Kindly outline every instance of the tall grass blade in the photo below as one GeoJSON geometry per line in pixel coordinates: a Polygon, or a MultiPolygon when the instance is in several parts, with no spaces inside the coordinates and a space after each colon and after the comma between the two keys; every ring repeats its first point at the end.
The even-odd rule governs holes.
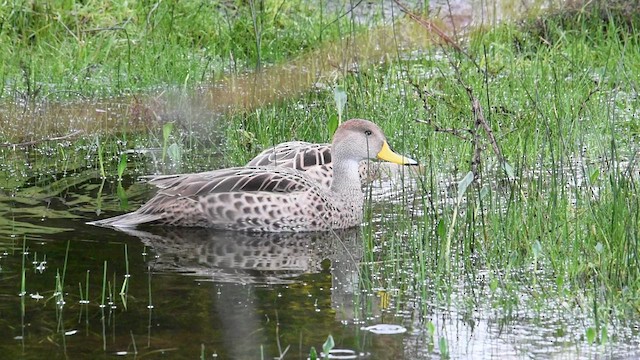
{"type": "Polygon", "coordinates": [[[468,187],[473,182],[474,178],[473,172],[469,171],[465,176],[458,184],[458,191],[451,222],[449,226],[446,240],[445,251],[446,270],[449,274],[451,267],[451,245],[453,234],[457,221],[460,205],[468,187]]]}
{"type": "Polygon", "coordinates": [[[96,135],[95,140],[96,145],[98,154],[99,170],[102,179],[106,179],[106,174],[104,164],[104,156],[103,149],[99,136],[96,135]]]}
{"type": "Polygon", "coordinates": [[[163,164],[166,160],[167,152],[169,144],[169,140],[174,127],[174,123],[172,122],[168,122],[163,125],[162,129],[163,139],[162,160],[163,164]]]}

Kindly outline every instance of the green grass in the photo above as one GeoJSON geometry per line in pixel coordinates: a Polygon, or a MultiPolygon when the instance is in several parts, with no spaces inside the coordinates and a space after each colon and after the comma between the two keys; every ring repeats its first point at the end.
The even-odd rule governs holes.
{"type": "Polygon", "coordinates": [[[153,1],[89,1],[80,3],[59,0],[45,3],[22,1],[12,2],[0,8],[0,41],[3,45],[0,51],[0,78],[4,84],[0,89],[0,98],[18,98],[29,100],[45,98],[49,100],[79,96],[104,96],[136,93],[159,85],[190,86],[211,81],[228,72],[239,72],[288,59],[316,47],[324,41],[334,39],[351,30],[353,23],[310,2],[269,0],[248,1],[185,1],[175,2],[153,1]]]}
{"type": "MultiPolygon", "coordinates": [[[[640,308],[640,270],[637,262],[640,218],[637,130],[640,125],[640,104],[637,100],[640,76],[634,69],[640,68],[640,22],[638,13],[623,16],[610,13],[604,20],[599,11],[587,9],[574,16],[558,15],[530,21],[518,26],[507,24],[473,33],[466,51],[471,59],[449,50],[427,52],[411,60],[399,60],[345,77],[338,83],[346,89],[348,99],[344,118],[365,117],[379,123],[396,149],[422,161],[425,168],[417,183],[417,191],[396,194],[404,201],[394,207],[375,207],[376,216],[389,217],[383,226],[376,224],[370,245],[383,250],[369,256],[374,268],[369,270],[384,280],[366,286],[399,289],[394,302],[399,308],[406,298],[420,298],[424,317],[429,317],[429,304],[448,300],[460,280],[475,282],[480,273],[487,274],[484,290],[489,294],[492,305],[514,310],[519,307],[541,309],[550,306],[549,298],[575,301],[588,312],[596,330],[613,318],[640,308]],[[475,135],[482,145],[478,181],[465,192],[458,217],[454,223],[455,186],[472,167],[475,135]],[[504,171],[484,129],[476,128],[467,86],[478,101],[510,171],[504,171]],[[406,205],[417,202],[423,214],[407,214],[406,205]],[[525,300],[518,300],[523,291],[530,294],[525,300]],[[437,284],[426,290],[423,283],[437,284]]],[[[230,164],[242,164],[260,149],[288,139],[329,142],[328,120],[337,114],[332,90],[323,90],[234,117],[226,135],[230,164]]],[[[470,303],[487,301],[468,296],[470,303]]]]}
{"type": "MultiPolygon", "coordinates": [[[[443,260],[433,263],[437,276],[463,277],[486,268],[509,295],[535,284],[540,272],[552,277],[556,286],[534,294],[533,304],[517,304],[521,306],[543,306],[549,297],[567,297],[593,311],[593,321],[631,309],[637,309],[640,304],[634,293],[640,283],[636,264],[639,222],[638,169],[618,164],[623,160],[634,162],[638,147],[632,136],[622,129],[638,123],[639,104],[627,96],[637,90],[640,79],[634,70],[639,64],[639,32],[612,21],[601,27],[600,19],[587,17],[572,24],[550,18],[544,24],[550,35],[548,39],[536,38],[538,27],[519,29],[507,25],[487,32],[478,32],[472,39],[469,51],[486,73],[475,70],[473,65],[462,61],[460,76],[430,80],[432,92],[445,94],[457,100],[442,99],[429,104],[435,113],[444,115],[444,122],[451,128],[470,128],[473,115],[464,105],[466,93],[456,82],[469,84],[483,106],[505,158],[515,169],[515,177],[507,181],[498,167],[485,167],[482,184],[467,194],[466,221],[458,225],[453,262],[457,270],[450,274],[444,271],[443,260]],[[509,270],[533,270],[522,277],[511,277],[509,270]],[[592,30],[576,32],[571,26],[592,30]]],[[[426,215],[423,229],[414,235],[414,239],[428,239],[441,221],[451,223],[452,206],[436,209],[444,216],[426,215]]],[[[471,157],[469,143],[450,137],[445,144],[441,135],[434,138],[432,155],[453,148],[452,154],[466,154],[467,159],[471,157]]],[[[441,241],[426,250],[433,258],[445,252],[441,241]]],[[[484,164],[496,163],[495,154],[485,153],[484,164]]],[[[409,263],[419,263],[420,259],[408,251],[409,263]]],[[[408,222],[392,232],[404,232],[408,222]]],[[[463,173],[459,172],[454,177],[461,180],[463,173]]]]}

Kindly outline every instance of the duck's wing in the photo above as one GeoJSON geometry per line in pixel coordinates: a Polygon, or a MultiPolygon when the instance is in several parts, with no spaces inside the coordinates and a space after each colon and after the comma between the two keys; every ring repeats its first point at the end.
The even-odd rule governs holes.
{"type": "Polygon", "coordinates": [[[307,188],[315,186],[307,177],[297,171],[286,168],[278,168],[259,166],[248,166],[223,169],[200,173],[158,176],[149,179],[149,183],[154,185],[160,189],[159,194],[166,196],[197,197],[215,193],[262,192],[269,192],[286,193],[303,190],[307,188]]]}
{"type": "Polygon", "coordinates": [[[331,145],[322,143],[312,143],[297,141],[291,141],[279,144],[274,147],[266,149],[251,160],[246,166],[275,166],[292,168],[303,171],[319,166],[327,165],[331,163],[331,145]]]}
{"type": "MultiPolygon", "coordinates": [[[[299,194],[308,193],[319,194],[323,192],[320,185],[303,174],[293,169],[270,167],[236,167],[201,173],[160,176],[150,179],[149,183],[156,185],[159,189],[158,193],[140,208],[134,212],[90,223],[99,226],[130,228],[145,223],[159,223],[168,225],[210,227],[225,229],[245,229],[261,231],[264,224],[271,226],[271,219],[283,216],[275,212],[287,211],[301,204],[296,204],[299,194]]],[[[319,199],[322,195],[313,197],[319,199]]]]}

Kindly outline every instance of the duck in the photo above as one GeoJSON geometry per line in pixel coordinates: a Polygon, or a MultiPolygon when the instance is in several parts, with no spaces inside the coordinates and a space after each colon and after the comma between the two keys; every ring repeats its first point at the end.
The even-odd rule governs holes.
{"type": "MultiPolygon", "coordinates": [[[[330,188],[333,177],[333,169],[330,143],[313,143],[295,140],[280,143],[272,147],[265,149],[249,161],[245,166],[274,166],[292,168],[304,172],[311,178],[326,188],[330,188]]],[[[389,163],[372,162],[367,159],[361,161],[359,165],[359,174],[362,183],[368,184],[377,179],[385,178],[389,178],[398,172],[397,164],[389,163]]]]}
{"type": "MultiPolygon", "coordinates": [[[[306,173],[306,175],[317,182],[325,188],[330,188],[333,178],[333,166],[331,156],[331,144],[327,143],[313,143],[301,141],[287,141],[264,150],[249,161],[245,166],[274,166],[292,168],[306,173]]],[[[373,162],[368,159],[362,160],[359,164],[359,175],[362,183],[368,184],[375,180],[392,174],[398,170],[387,165],[398,165],[387,162],[373,162]]]]}
{"type": "Polygon", "coordinates": [[[361,119],[351,119],[341,124],[335,132],[331,145],[331,155],[333,174],[330,187],[325,187],[301,171],[292,168],[273,166],[253,166],[233,167],[198,173],[154,176],[148,182],[158,188],[156,195],[134,212],[88,223],[97,226],[117,228],[133,228],[145,224],[170,226],[201,227],[224,230],[255,232],[310,232],[352,228],[360,225],[363,218],[364,196],[361,187],[359,173],[359,162],[368,159],[377,159],[401,165],[418,165],[417,161],[392,151],[382,130],[372,121],[361,119]]]}

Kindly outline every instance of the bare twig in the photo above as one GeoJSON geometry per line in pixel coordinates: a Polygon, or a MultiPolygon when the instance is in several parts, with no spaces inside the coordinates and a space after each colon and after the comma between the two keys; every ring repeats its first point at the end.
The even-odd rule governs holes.
{"type": "Polygon", "coordinates": [[[57,141],[69,139],[74,137],[84,132],[82,130],[78,130],[71,133],[62,136],[46,138],[42,139],[19,143],[8,143],[0,144],[0,147],[15,147],[13,148],[22,147],[26,147],[35,145],[39,143],[51,141],[57,141]]]}
{"type": "MultiPolygon", "coordinates": [[[[434,128],[435,131],[447,133],[461,138],[468,141],[472,141],[474,147],[471,163],[471,170],[474,175],[474,179],[478,179],[479,169],[482,162],[482,152],[485,148],[483,142],[480,129],[484,130],[486,138],[492,147],[501,164],[504,164],[504,158],[495,136],[491,128],[484,115],[482,106],[479,100],[474,94],[473,89],[463,81],[463,77],[460,71],[460,67],[449,57],[450,64],[456,73],[456,77],[461,86],[463,86],[469,99],[474,119],[474,128],[461,130],[457,129],[449,129],[441,128],[430,120],[417,120],[418,122],[427,124],[434,128]],[[471,138],[464,136],[464,133],[470,134],[471,138]]],[[[447,44],[468,59],[476,68],[480,73],[487,74],[468,53],[440,28],[431,21],[420,16],[414,13],[398,0],[393,0],[401,9],[401,10],[427,30],[436,35],[447,44]]],[[[416,84],[412,82],[411,83],[423,102],[425,111],[429,112],[429,107],[426,96],[416,84]]]]}
{"type": "MultiPolygon", "coordinates": [[[[448,133],[449,134],[460,138],[464,140],[471,140],[466,135],[473,133],[471,129],[442,128],[437,124],[430,120],[427,116],[427,120],[415,119],[416,122],[428,125],[432,127],[436,132],[448,133]]],[[[423,107],[428,114],[429,112],[429,107],[426,92],[421,90],[418,85],[409,78],[409,82],[415,90],[419,97],[423,103],[423,107]]]]}
{"type": "Polygon", "coordinates": [[[577,114],[579,118],[580,117],[584,111],[588,102],[591,100],[592,96],[599,92],[601,90],[599,84],[597,84],[595,88],[592,89],[586,97],[584,101],[582,102],[577,114]]]}
{"type": "Polygon", "coordinates": [[[484,116],[482,107],[479,100],[474,94],[472,88],[463,81],[459,68],[456,64],[452,63],[452,66],[456,72],[456,77],[461,86],[465,88],[468,97],[471,104],[471,108],[474,118],[475,130],[473,131],[474,137],[474,154],[472,158],[472,171],[477,178],[478,173],[478,168],[481,164],[481,153],[483,149],[480,136],[480,128],[484,129],[486,136],[501,164],[504,163],[504,158],[496,140],[494,133],[484,116]]]}
{"type": "Polygon", "coordinates": [[[443,128],[433,122],[429,120],[415,119],[416,122],[428,125],[432,127],[435,132],[440,132],[449,134],[457,137],[467,141],[471,139],[465,135],[469,134],[473,134],[473,131],[470,129],[468,129],[443,128]]]}
{"type": "Polygon", "coordinates": [[[482,126],[485,131],[491,145],[494,151],[499,159],[501,163],[504,159],[495,137],[493,131],[484,117],[482,108],[478,99],[474,96],[471,88],[467,86],[467,92],[469,97],[472,104],[472,110],[476,119],[476,123],[482,126]]]}

